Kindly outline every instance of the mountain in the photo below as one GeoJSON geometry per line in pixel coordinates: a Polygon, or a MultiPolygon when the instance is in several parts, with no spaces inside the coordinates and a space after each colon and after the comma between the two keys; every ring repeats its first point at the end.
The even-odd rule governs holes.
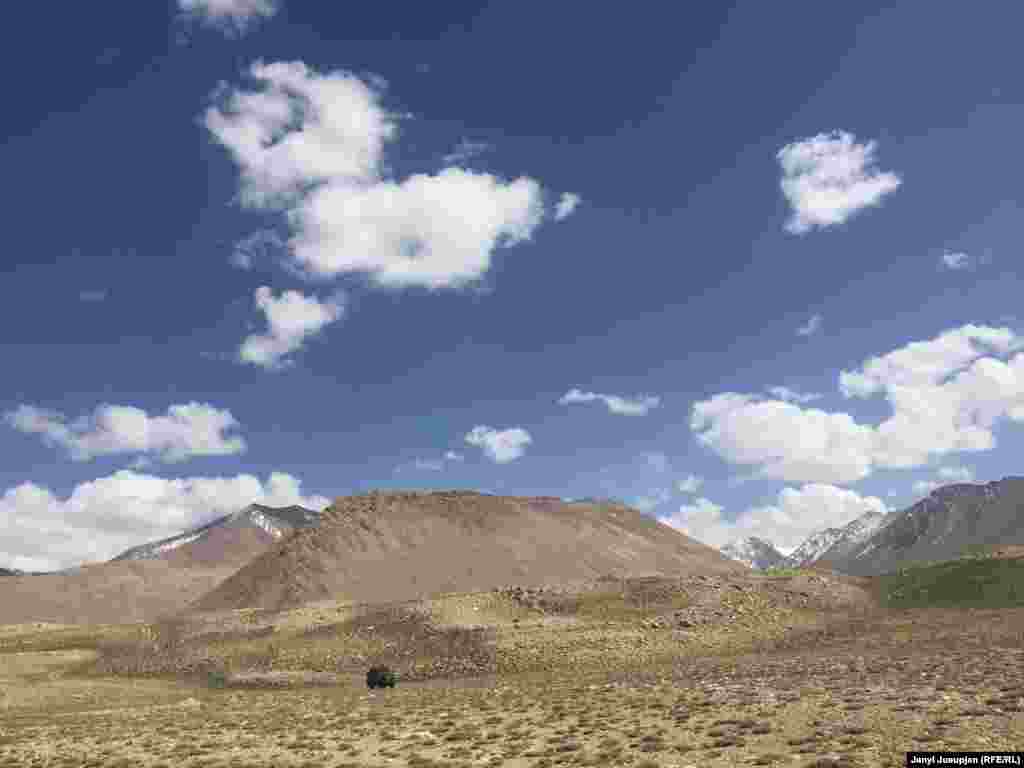
{"type": "Polygon", "coordinates": [[[912,562],[951,560],[959,557],[970,547],[1024,544],[1024,477],[1009,477],[1002,480],[983,484],[953,484],[936,489],[927,497],[904,510],[887,515],[883,524],[868,537],[847,550],[825,552],[819,562],[835,570],[853,575],[875,575],[892,571],[912,562]]]}
{"type": "Polygon", "coordinates": [[[298,529],[312,527],[319,523],[320,513],[297,506],[275,508],[257,504],[252,504],[243,509],[172,537],[130,548],[113,558],[111,562],[161,559],[174,562],[215,565],[228,562],[244,562],[259,554],[269,546],[298,529]]]}
{"type": "Polygon", "coordinates": [[[795,550],[787,558],[787,564],[796,567],[807,566],[824,559],[833,559],[843,557],[873,534],[885,522],[886,514],[871,510],[844,526],[837,528],[827,528],[810,536],[795,550]]]}
{"type": "Polygon", "coordinates": [[[316,600],[334,599],[367,602],[416,599],[448,592],[482,591],[513,584],[528,586],[569,584],[594,580],[604,576],[669,576],[743,573],[746,569],[715,550],[638,511],[620,504],[567,503],[556,497],[503,497],[469,491],[381,492],[338,498],[322,514],[318,527],[300,529],[246,565],[191,606],[205,612],[250,607],[281,609],[316,600]]]}
{"type": "Polygon", "coordinates": [[[762,570],[773,567],[787,564],[787,558],[783,555],[770,543],[756,536],[750,536],[735,541],[721,547],[720,552],[727,557],[756,570],[762,570]]]}
{"type": "Polygon", "coordinates": [[[21,575],[21,572],[17,570],[2,568],[0,568],[0,576],[12,576],[21,575]]]}
{"type": "Polygon", "coordinates": [[[14,574],[0,580],[0,625],[40,621],[81,624],[151,621],[164,614],[177,612],[224,581],[248,561],[264,552],[296,530],[308,529],[319,522],[319,514],[300,507],[275,508],[255,504],[173,537],[131,548],[110,561],[85,564],[53,573],[34,574],[14,574]]]}

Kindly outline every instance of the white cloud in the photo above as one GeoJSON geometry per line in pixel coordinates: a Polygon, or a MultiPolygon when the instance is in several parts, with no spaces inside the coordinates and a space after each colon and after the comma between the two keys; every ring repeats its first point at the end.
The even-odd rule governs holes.
{"type": "Polygon", "coordinates": [[[941,265],[950,270],[959,270],[971,267],[971,260],[967,253],[959,252],[947,252],[942,255],[940,262],[941,265]]]}
{"type": "Polygon", "coordinates": [[[858,424],[846,413],[833,414],[817,409],[805,409],[791,403],[775,400],[762,400],[753,395],[724,393],[694,405],[691,426],[700,442],[730,462],[742,465],[759,465],[761,476],[796,482],[850,483],[866,477],[870,472],[873,434],[871,428],[858,424]]]}
{"type": "Polygon", "coordinates": [[[554,217],[556,221],[560,221],[566,218],[573,213],[581,201],[580,196],[576,194],[567,192],[562,194],[558,202],[554,212],[554,217]]]}
{"type": "Polygon", "coordinates": [[[529,240],[545,215],[541,186],[528,176],[510,180],[449,166],[432,175],[417,174],[400,181],[385,178],[383,156],[385,145],[397,137],[397,118],[381,106],[380,85],[341,71],[320,75],[301,62],[255,63],[249,70],[258,85],[257,90],[221,89],[222,104],[206,110],[205,124],[215,138],[231,152],[241,172],[241,202],[246,206],[284,211],[292,233],[288,246],[295,266],[316,277],[330,277],[348,273],[366,273],[377,286],[444,288],[462,286],[480,278],[489,268],[495,250],[529,240]]]}
{"type": "Polygon", "coordinates": [[[62,413],[24,404],[4,415],[5,421],[12,427],[24,433],[41,435],[46,442],[65,448],[74,461],[87,461],[97,456],[126,453],[149,454],[165,462],[177,462],[196,456],[213,456],[238,454],[245,451],[246,445],[242,437],[225,434],[239,425],[230,411],[195,402],[169,406],[166,415],[151,416],[141,409],[129,406],[102,404],[89,414],[69,423],[62,413]]]}
{"type": "Polygon", "coordinates": [[[768,389],[768,393],[772,395],[776,398],[783,401],[802,404],[819,399],[824,396],[819,393],[801,393],[784,386],[776,386],[768,389]]]}
{"type": "Polygon", "coordinates": [[[526,446],[532,442],[532,438],[527,431],[521,428],[512,428],[500,431],[487,426],[477,426],[464,436],[467,443],[481,448],[487,456],[497,463],[507,463],[519,458],[524,454],[526,446]]]}
{"type": "Polygon", "coordinates": [[[105,300],[108,294],[106,290],[84,290],[79,293],[80,300],[84,302],[101,302],[105,300]]]}
{"type": "Polygon", "coordinates": [[[596,401],[602,401],[611,413],[621,415],[645,415],[651,410],[660,405],[660,398],[653,396],[640,396],[632,398],[627,398],[615,395],[608,395],[582,391],[575,388],[570,390],[558,400],[558,404],[586,403],[596,401]]]}
{"type": "Polygon", "coordinates": [[[268,333],[248,336],[239,349],[239,360],[273,370],[289,366],[293,362],[287,356],[301,348],[308,338],[320,332],[325,326],[340,319],[344,310],[339,297],[324,302],[291,290],[283,292],[280,297],[274,297],[269,287],[262,286],[255,291],[255,303],[265,314],[268,327],[268,333]]]}
{"type": "Polygon", "coordinates": [[[843,223],[859,210],[877,204],[902,183],[900,177],[893,172],[882,172],[874,168],[876,143],[857,144],[851,133],[837,131],[830,134],[821,134],[789,144],[778,152],[777,157],[783,171],[781,189],[794,212],[786,225],[787,231],[796,234],[806,233],[815,227],[824,228],[843,223]]]}
{"type": "Polygon", "coordinates": [[[491,149],[491,145],[484,142],[476,142],[464,139],[455,148],[451,153],[445,155],[442,161],[444,165],[460,165],[477,156],[491,149]]]}
{"type": "Polygon", "coordinates": [[[424,471],[442,471],[448,463],[460,462],[464,462],[464,457],[460,454],[454,451],[447,451],[440,459],[417,459],[413,461],[411,465],[400,465],[396,469],[396,471],[401,471],[406,467],[410,466],[414,469],[424,471]]]}
{"type": "Polygon", "coordinates": [[[792,551],[810,535],[826,527],[842,527],[868,511],[887,512],[886,506],[880,498],[872,496],[864,497],[852,491],[825,484],[809,484],[797,489],[788,487],[781,490],[774,504],[749,508],[732,521],[724,520],[722,508],[705,498],[698,498],[694,504],[682,505],[676,513],[659,519],[698,540],[711,546],[718,547],[742,537],[757,536],[769,541],[785,554],[792,551]]]}
{"type": "Polygon", "coordinates": [[[301,505],[314,510],[322,510],[330,500],[321,496],[302,496],[299,479],[284,473],[272,473],[265,481],[247,473],[231,477],[201,477],[169,479],[122,469],[115,474],[77,485],[67,498],[61,498],[47,488],[28,482],[6,490],[0,497],[0,564],[25,570],[52,570],[74,566],[84,561],[107,560],[130,547],[174,535],[255,502],[271,506],[301,505]]]}
{"type": "Polygon", "coordinates": [[[679,492],[689,494],[696,493],[703,483],[703,478],[697,475],[691,474],[677,482],[677,488],[679,492]]]}
{"type": "Polygon", "coordinates": [[[280,254],[286,252],[288,246],[278,233],[271,229],[266,229],[255,232],[236,243],[230,258],[230,263],[239,269],[250,270],[259,262],[269,263],[275,261],[280,254]]]}
{"type": "Polygon", "coordinates": [[[804,336],[814,335],[820,328],[822,323],[822,319],[821,315],[815,314],[808,321],[805,325],[799,327],[796,331],[797,335],[804,336]]]}
{"type": "Polygon", "coordinates": [[[239,33],[245,30],[250,24],[259,19],[272,17],[278,10],[278,0],[178,0],[179,9],[187,16],[198,19],[203,23],[239,33]]]}
{"type": "Polygon", "coordinates": [[[690,425],[701,442],[732,463],[758,466],[760,475],[796,482],[850,483],[865,477],[876,468],[910,468],[925,465],[934,457],[958,451],[984,451],[995,447],[994,426],[1002,420],[1024,421],[1024,352],[1004,361],[1000,358],[1022,347],[1022,340],[1008,329],[966,325],[923,342],[913,342],[886,355],[869,359],[859,370],[839,373],[839,388],[846,397],[885,396],[893,413],[878,425],[858,424],[850,415],[800,407],[792,403],[764,400],[754,395],[723,393],[695,405],[690,425]]]}

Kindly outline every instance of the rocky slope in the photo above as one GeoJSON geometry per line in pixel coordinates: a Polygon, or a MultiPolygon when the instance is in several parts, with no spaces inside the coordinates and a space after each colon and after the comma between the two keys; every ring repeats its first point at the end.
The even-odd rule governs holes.
{"type": "Polygon", "coordinates": [[[448,592],[467,592],[514,584],[529,586],[571,584],[608,576],[679,576],[695,573],[740,574],[747,569],[715,550],[634,509],[616,504],[567,503],[556,497],[502,497],[466,491],[432,493],[393,492],[338,498],[321,516],[320,526],[298,530],[294,535],[278,543],[192,605],[199,612],[248,607],[278,609],[324,599],[370,602],[421,598],[448,592]]]}
{"type": "Polygon", "coordinates": [[[841,572],[856,575],[875,575],[892,571],[911,562],[950,560],[958,557],[971,547],[1024,544],[1024,477],[1009,477],[1002,480],[983,484],[955,484],[936,489],[927,497],[904,510],[887,515],[883,525],[879,527],[868,537],[846,551],[826,551],[817,562],[841,572]]]}
{"type": "Polygon", "coordinates": [[[845,526],[836,528],[827,528],[811,536],[787,557],[787,564],[796,567],[811,565],[827,557],[833,559],[844,557],[873,534],[885,521],[887,515],[874,511],[869,511],[845,526]]]}

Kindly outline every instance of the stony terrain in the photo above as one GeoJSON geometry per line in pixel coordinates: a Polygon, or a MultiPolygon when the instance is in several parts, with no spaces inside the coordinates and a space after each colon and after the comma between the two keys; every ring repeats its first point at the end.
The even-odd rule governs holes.
{"type": "Polygon", "coordinates": [[[871,581],[805,570],[791,576],[723,575],[596,581],[577,589],[507,585],[493,590],[392,604],[315,603],[284,611],[250,610],[189,615],[157,624],[73,626],[37,625],[0,628],[0,766],[120,767],[243,768],[247,766],[503,766],[517,768],[565,765],[655,768],[694,766],[898,766],[906,749],[1011,748],[1024,742],[1024,608],[895,610],[880,603],[871,581]],[[361,675],[376,661],[388,661],[403,673],[394,690],[367,692],[361,675]]]}

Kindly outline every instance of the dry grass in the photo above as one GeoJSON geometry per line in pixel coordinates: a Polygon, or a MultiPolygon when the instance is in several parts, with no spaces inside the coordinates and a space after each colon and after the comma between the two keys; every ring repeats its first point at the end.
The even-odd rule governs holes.
{"type": "Polygon", "coordinates": [[[628,594],[600,589],[541,614],[485,594],[448,597],[429,605],[322,606],[287,615],[196,617],[147,625],[87,628],[25,627],[0,633],[0,766],[232,768],[255,766],[500,766],[504,768],[575,766],[662,768],[693,766],[898,766],[908,749],[1011,749],[1024,741],[1024,609],[966,613],[956,610],[881,612],[848,606],[834,614],[791,605],[786,590],[795,582],[750,580],[745,591],[726,584],[704,591],[695,582],[683,585],[632,584],[628,594]],[[259,668],[257,658],[273,672],[312,674],[325,664],[335,673],[328,686],[289,685],[272,691],[234,685],[259,668]],[[438,665],[418,680],[402,677],[394,690],[367,692],[359,673],[376,661],[438,665]],[[215,688],[179,672],[134,674],[146,662],[164,668],[202,657],[229,673],[226,688],[215,688]],[[686,630],[647,628],[650,617],[698,607],[733,617],[686,630]],[[479,667],[444,671],[444,661],[475,659],[479,667]]]}

